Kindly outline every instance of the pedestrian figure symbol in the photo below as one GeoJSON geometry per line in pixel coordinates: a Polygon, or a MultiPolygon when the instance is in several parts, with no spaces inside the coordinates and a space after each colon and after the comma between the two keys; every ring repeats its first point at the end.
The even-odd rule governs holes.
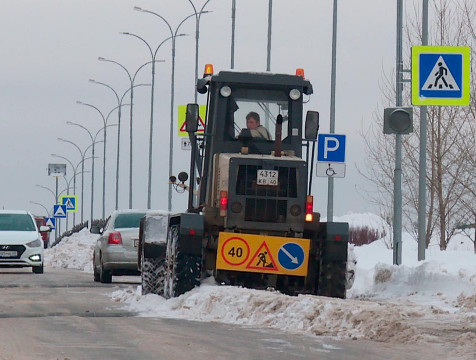
{"type": "Polygon", "coordinates": [[[440,56],[434,66],[423,86],[420,90],[443,91],[459,91],[459,88],[449,68],[445,62],[442,56],[440,56]]]}
{"type": "MultiPolygon", "coordinates": [[[[453,85],[446,82],[445,77],[448,73],[448,69],[443,66],[442,63],[443,62],[438,62],[438,66],[439,68],[437,72],[438,73],[433,74],[437,76],[435,80],[434,87],[437,87],[442,90],[443,86],[441,83],[438,87],[438,83],[440,79],[442,80],[446,88],[448,88],[453,89],[453,85]]],[[[429,89],[431,89],[433,84],[429,84],[429,89]]]]}
{"type": "Polygon", "coordinates": [[[265,251],[258,254],[258,256],[259,260],[257,264],[256,263],[256,267],[259,267],[262,262],[262,267],[267,267],[272,268],[274,267],[273,263],[267,263],[266,255],[268,254],[267,251],[265,251]]]}

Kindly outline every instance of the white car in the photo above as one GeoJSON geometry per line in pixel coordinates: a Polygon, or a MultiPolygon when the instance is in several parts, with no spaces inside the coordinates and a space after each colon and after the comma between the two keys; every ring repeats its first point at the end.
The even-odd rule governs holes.
{"type": "Polygon", "coordinates": [[[139,229],[140,221],[146,214],[147,210],[115,210],[106,223],[103,229],[93,226],[90,231],[101,235],[98,240],[94,248],[93,259],[94,281],[104,283],[112,283],[112,275],[139,275],[138,264],[138,253],[139,229]]]}
{"type": "Polygon", "coordinates": [[[32,267],[33,273],[43,273],[44,269],[43,258],[44,260],[43,251],[44,245],[39,231],[50,231],[49,227],[41,226],[39,230],[32,214],[26,211],[10,210],[0,210],[0,267],[32,267]]]}

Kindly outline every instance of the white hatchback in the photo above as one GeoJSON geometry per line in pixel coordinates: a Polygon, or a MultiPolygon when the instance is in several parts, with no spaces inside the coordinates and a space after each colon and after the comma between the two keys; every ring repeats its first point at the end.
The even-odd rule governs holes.
{"type": "Polygon", "coordinates": [[[32,214],[26,211],[4,210],[0,210],[0,267],[32,267],[33,273],[43,273],[44,269],[43,242],[39,231],[49,231],[49,227],[41,226],[39,230],[32,214]]]}

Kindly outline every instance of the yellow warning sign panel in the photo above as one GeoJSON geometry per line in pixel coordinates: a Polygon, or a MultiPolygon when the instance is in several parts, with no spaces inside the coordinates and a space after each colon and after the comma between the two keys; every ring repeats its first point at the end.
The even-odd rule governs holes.
{"type": "Polygon", "coordinates": [[[219,235],[216,268],[222,270],[228,270],[248,272],[267,273],[300,276],[307,276],[310,243],[309,239],[269,236],[222,232],[219,235]]]}
{"type": "MultiPolygon", "coordinates": [[[[179,105],[178,108],[178,135],[181,137],[188,137],[188,134],[185,128],[186,110],[187,105],[179,105]]],[[[205,127],[206,111],[206,105],[200,105],[199,108],[199,123],[198,127],[197,134],[203,134],[204,132],[205,127]]]]}

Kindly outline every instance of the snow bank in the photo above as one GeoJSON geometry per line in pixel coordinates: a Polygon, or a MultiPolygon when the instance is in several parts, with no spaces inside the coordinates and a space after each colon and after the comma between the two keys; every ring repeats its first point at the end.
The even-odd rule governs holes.
{"type": "Polygon", "coordinates": [[[92,273],[93,272],[92,259],[94,246],[99,236],[98,234],[91,234],[86,227],[79,232],[73,234],[69,237],[64,237],[59,244],[49,249],[45,249],[44,255],[45,257],[45,265],[60,268],[64,268],[77,269],[92,273]]]}

